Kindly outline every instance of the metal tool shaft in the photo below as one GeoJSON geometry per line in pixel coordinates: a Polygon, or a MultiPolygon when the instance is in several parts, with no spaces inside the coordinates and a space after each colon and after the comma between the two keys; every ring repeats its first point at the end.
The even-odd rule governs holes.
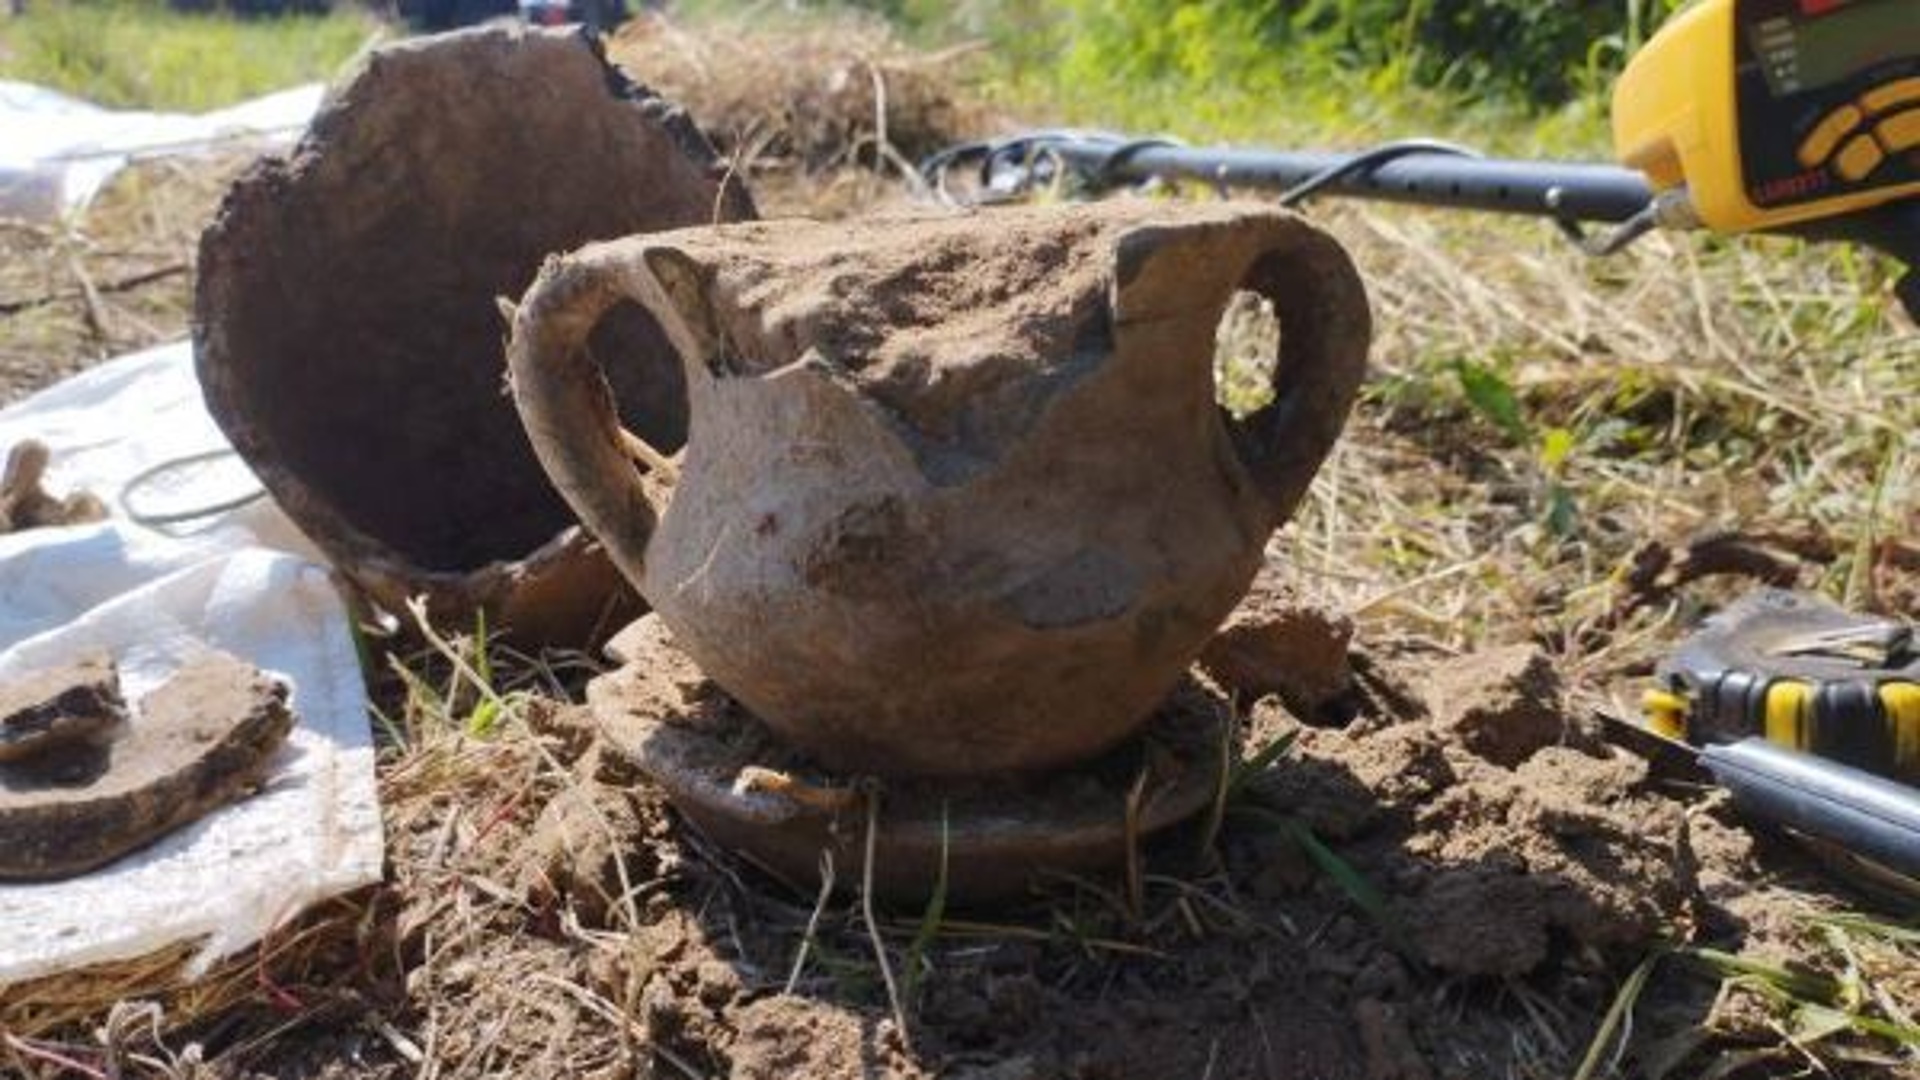
{"type": "Polygon", "coordinates": [[[1733,797],[1735,804],[1756,816],[1832,842],[1906,875],[1920,877],[1920,792],[1837,762],[1786,749],[1757,738],[1701,748],[1698,760],[1733,797]]]}
{"type": "MultiPolygon", "coordinates": [[[[1340,175],[1326,184],[1326,193],[1391,201],[1560,218],[1586,222],[1622,223],[1645,209],[1654,196],[1642,173],[1613,165],[1511,161],[1437,152],[1407,154],[1340,175]]],[[[1331,152],[1193,148],[1163,145],[1139,145],[1116,155],[1112,143],[1064,139],[1047,142],[1048,149],[1076,168],[1100,172],[1106,180],[1137,183],[1156,177],[1183,178],[1234,186],[1289,188],[1321,176],[1337,174],[1361,156],[1331,152]]]]}

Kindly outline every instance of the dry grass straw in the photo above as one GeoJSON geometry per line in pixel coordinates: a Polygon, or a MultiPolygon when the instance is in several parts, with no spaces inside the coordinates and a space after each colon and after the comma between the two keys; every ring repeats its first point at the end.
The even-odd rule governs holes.
{"type": "MultiPolygon", "coordinates": [[[[1913,534],[1920,519],[1920,491],[1910,464],[1920,452],[1920,400],[1910,393],[1920,339],[1892,302],[1884,268],[1856,255],[1762,239],[1731,246],[1659,234],[1611,262],[1587,260],[1538,223],[1347,205],[1317,210],[1361,263],[1375,307],[1374,375],[1354,422],[1274,554],[1304,591],[1353,612],[1367,636],[1402,635],[1452,650],[1531,638],[1561,654],[1564,671],[1593,680],[1641,665],[1688,613],[1672,605],[1619,618],[1630,560],[1650,541],[1677,546],[1719,528],[1794,537],[1832,557],[1807,565],[1803,584],[1837,592],[1857,567],[1893,607],[1914,582],[1887,544],[1858,548],[1858,539],[1913,534]],[[1488,368],[1512,393],[1526,430],[1510,432],[1473,407],[1454,375],[1459,364],[1488,368]],[[1555,498],[1572,506],[1571,520],[1552,520],[1555,498]]],[[[1684,599],[1694,606],[1717,595],[1709,588],[1684,599]]]]}
{"type": "Polygon", "coordinates": [[[140,1000],[157,1007],[167,1029],[189,1027],[248,1006],[264,1006],[278,1023],[337,1006],[352,983],[343,983],[342,972],[363,971],[387,958],[376,938],[383,923],[375,915],[376,891],[368,890],[324,903],[275,931],[255,947],[219,961],[203,972],[195,971],[199,942],[184,943],[133,959],[104,963],[0,989],[0,1062],[20,1067],[36,1048],[61,1047],[66,1056],[84,1059],[108,1049],[100,1043],[73,1045],[76,1040],[101,1039],[95,1027],[121,1003],[140,1000]]]}
{"type": "Polygon", "coordinates": [[[580,759],[588,741],[578,713],[558,703],[576,696],[593,665],[577,654],[526,657],[489,642],[483,632],[453,639],[430,635],[423,651],[391,657],[394,675],[381,692],[390,744],[382,763],[382,798],[388,830],[396,946],[406,961],[407,1039],[419,1052],[418,1066],[437,1076],[629,1074],[656,1060],[670,1063],[674,1050],[649,1048],[637,1001],[650,969],[642,907],[665,883],[643,856],[645,844],[604,813],[590,816],[597,838],[581,841],[583,848],[619,851],[617,882],[591,913],[575,908],[577,898],[553,891],[535,823],[557,795],[590,787],[617,800],[627,797],[596,786],[597,757],[580,759]]]}
{"type": "Polygon", "coordinates": [[[650,14],[626,24],[609,43],[609,56],[633,77],[687,107],[719,149],[747,171],[764,210],[836,214],[866,208],[917,183],[912,164],[933,151],[978,132],[987,122],[986,110],[974,88],[976,47],[963,45],[934,53],[910,47],[883,20],[849,11],[798,18],[774,14],[750,19],[740,15],[687,28],[665,14],[650,14]]]}
{"type": "Polygon", "coordinates": [[[93,204],[70,219],[48,223],[0,220],[0,403],[12,401],[107,358],[184,336],[190,320],[191,290],[198,239],[231,179],[253,159],[251,154],[228,152],[210,156],[143,161],[118,175],[93,204]]]}

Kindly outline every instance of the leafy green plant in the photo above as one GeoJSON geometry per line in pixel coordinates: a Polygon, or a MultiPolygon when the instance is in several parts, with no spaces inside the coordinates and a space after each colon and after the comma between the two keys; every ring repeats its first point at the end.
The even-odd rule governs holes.
{"type": "Polygon", "coordinates": [[[1540,499],[1544,522],[1554,537],[1571,537],[1579,522],[1575,497],[1563,477],[1577,442],[1572,430],[1555,426],[1538,433],[1525,418],[1519,398],[1509,381],[1492,368],[1469,360],[1457,359],[1452,366],[1463,394],[1474,410],[1497,427],[1515,444],[1533,448],[1540,482],[1540,499]]]}
{"type": "Polygon", "coordinates": [[[1566,103],[1618,69],[1634,48],[1680,5],[1672,0],[1586,0],[1549,4],[1525,0],[1414,0],[1132,0],[1120,3],[1066,0],[1058,5],[1072,31],[1067,66],[1132,79],[1176,77],[1190,82],[1268,80],[1302,54],[1337,65],[1373,70],[1378,91],[1413,84],[1517,97],[1546,107],[1566,103]]]}

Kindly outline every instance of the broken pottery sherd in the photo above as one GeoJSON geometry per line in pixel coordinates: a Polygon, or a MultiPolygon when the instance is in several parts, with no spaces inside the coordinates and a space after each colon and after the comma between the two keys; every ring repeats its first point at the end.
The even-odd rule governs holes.
{"type": "Polygon", "coordinates": [[[623,630],[608,647],[623,666],[590,682],[587,698],[607,749],[631,760],[659,784],[677,808],[706,835],[787,882],[810,888],[830,855],[833,877],[844,886],[865,881],[866,829],[874,829],[871,883],[875,894],[897,903],[922,904],[940,881],[952,903],[985,903],[1020,896],[1051,877],[1101,872],[1124,861],[1129,852],[1208,807],[1217,791],[1231,710],[1225,699],[1190,680],[1177,687],[1144,726],[1143,736],[1072,768],[1043,774],[920,780],[869,787],[827,775],[772,737],[765,725],[711,682],[677,646],[656,613],[623,630]],[[870,823],[868,798],[878,799],[870,823]]]}
{"type": "Polygon", "coordinates": [[[57,770],[16,766],[0,770],[0,880],[54,880],[86,873],[127,855],[233,801],[262,783],[293,724],[286,685],[226,653],[211,653],[184,665],[173,677],[145,697],[123,737],[85,759],[64,759],[57,770]]]}
{"type": "MultiPolygon", "coordinates": [[[[477,610],[521,643],[581,647],[639,613],[631,592],[546,481],[502,388],[502,299],[524,291],[545,256],[595,239],[755,216],[749,197],[683,111],[610,66],[595,39],[582,33],[491,27],[399,42],[376,49],[327,101],[291,155],[263,160],[237,180],[201,241],[194,327],[198,367],[210,412],[286,514],[379,606],[398,615],[418,595],[440,625],[471,630],[477,610]]],[[[683,441],[686,422],[680,367],[654,318],[629,304],[598,328],[592,346],[624,359],[614,376],[624,423],[666,449],[683,441]]]]}
{"type": "Polygon", "coordinates": [[[689,229],[598,244],[550,262],[518,308],[509,354],[515,398],[538,456],[556,485],[701,669],[790,746],[840,773],[952,777],[1050,769],[1092,758],[1141,729],[1253,580],[1271,533],[1288,519],[1341,430],[1363,373],[1370,326],[1364,287],[1340,245],[1300,217],[1262,205],[1128,201],[823,223],[788,221],[689,229]],[[603,314],[636,302],[663,326],[685,365],[691,440],[678,460],[666,462],[626,431],[599,363],[616,375],[631,360],[586,344],[603,314]],[[1218,321],[1237,290],[1271,301],[1281,326],[1274,404],[1238,422],[1217,406],[1212,367],[1218,321]]]}
{"type": "Polygon", "coordinates": [[[104,741],[126,718],[117,672],[110,657],[103,652],[93,652],[63,666],[30,673],[0,685],[0,766],[32,761],[54,752],[96,745],[104,741]]]}

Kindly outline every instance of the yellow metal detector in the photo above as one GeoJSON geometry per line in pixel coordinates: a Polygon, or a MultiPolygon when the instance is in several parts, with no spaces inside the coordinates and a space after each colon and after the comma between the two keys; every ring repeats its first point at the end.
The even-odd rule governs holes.
{"type": "Polygon", "coordinates": [[[1658,198],[1673,195],[1669,212],[1690,216],[1716,232],[1783,230],[1805,223],[1854,218],[1920,194],[1920,0],[1705,0],[1672,19],[1631,61],[1614,89],[1612,119],[1616,153],[1622,163],[1647,175],[1658,198]]]}
{"type": "Polygon", "coordinates": [[[1667,23],[1632,60],[1615,87],[1612,112],[1617,164],[1494,160],[1459,146],[1427,139],[1400,140],[1357,153],[1185,147],[1172,140],[1075,131],[1041,131],[953,147],[927,160],[921,170],[935,191],[952,201],[989,202],[1021,197],[1036,187],[1062,185],[1090,192],[1165,178],[1277,190],[1283,204],[1324,196],[1343,196],[1549,217],[1596,256],[1615,253],[1654,228],[1704,228],[1725,233],[1764,231],[1868,243],[1909,267],[1897,293],[1910,315],[1920,317],[1920,155],[1920,0],[1702,0],[1667,23]],[[1591,224],[1611,227],[1597,236],[1582,230],[1591,224]]]}

